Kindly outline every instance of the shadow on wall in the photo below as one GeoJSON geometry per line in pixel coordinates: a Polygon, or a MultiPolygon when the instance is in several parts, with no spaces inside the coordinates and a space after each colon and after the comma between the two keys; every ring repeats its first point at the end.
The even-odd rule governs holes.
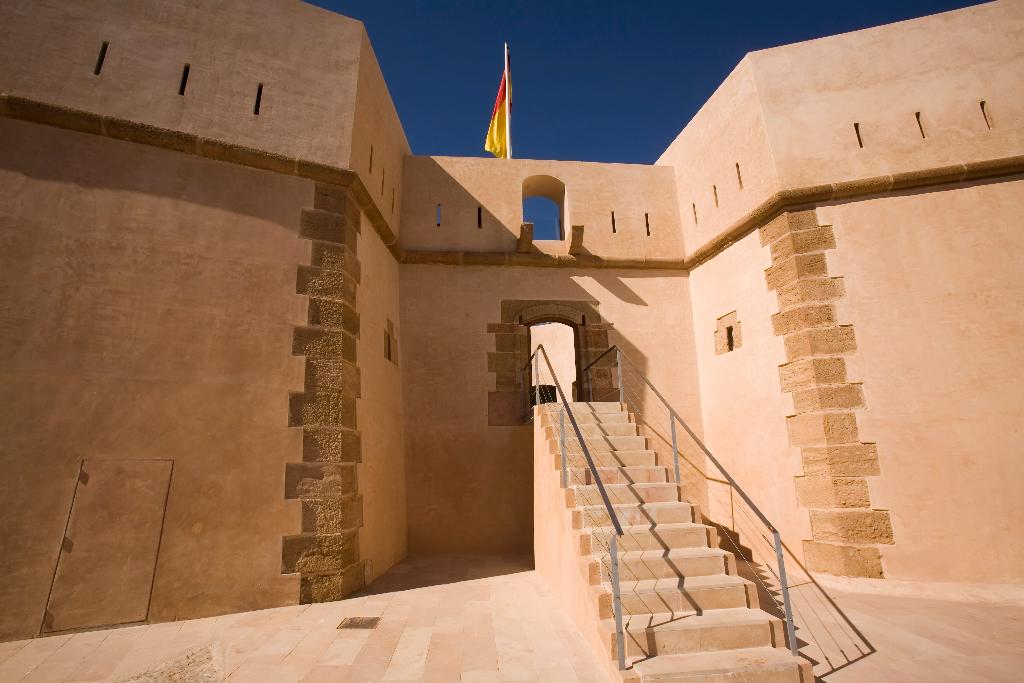
{"type": "MultiPolygon", "coordinates": [[[[178,169],[183,160],[182,153],[10,119],[0,119],[0,168],[40,180],[72,184],[88,189],[125,191],[179,200],[266,220],[269,212],[275,213],[271,220],[298,230],[299,210],[275,197],[252,192],[252,186],[244,178],[286,178],[276,173],[189,156],[204,171],[201,183],[195,175],[190,182],[183,179],[178,169]],[[81,158],[102,158],[110,155],[121,158],[124,163],[99,165],[81,163],[81,158]],[[258,205],[252,202],[253,196],[263,196],[258,205]],[[145,166],[146,173],[136,173],[139,166],[145,166]]],[[[312,203],[312,181],[294,177],[294,183],[309,183],[312,203]]]]}

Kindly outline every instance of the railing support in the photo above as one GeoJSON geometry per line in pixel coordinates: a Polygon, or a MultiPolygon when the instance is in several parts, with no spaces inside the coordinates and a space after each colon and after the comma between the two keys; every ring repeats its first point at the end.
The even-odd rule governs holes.
{"type": "Polygon", "coordinates": [[[783,547],[780,535],[778,531],[773,529],[773,536],[779,572],[779,577],[783,598],[783,603],[785,614],[787,633],[791,653],[795,656],[799,656],[799,649],[795,634],[795,627],[784,561],[783,547]]]}
{"type": "Polygon", "coordinates": [[[561,488],[565,489],[568,485],[568,478],[564,422],[565,412],[563,406],[559,413],[559,443],[561,458],[561,488]]]}
{"type": "Polygon", "coordinates": [[[616,633],[616,643],[617,657],[619,670],[626,670],[625,640],[622,622],[622,614],[617,551],[617,536],[613,534],[610,541],[610,555],[613,610],[616,633]]]}
{"type": "Polygon", "coordinates": [[[623,376],[621,350],[616,348],[617,377],[619,392],[619,403],[624,404],[625,402],[623,376]]]}
{"type": "Polygon", "coordinates": [[[674,416],[670,414],[671,433],[675,481],[677,486],[681,485],[681,480],[678,451],[676,426],[674,416]]]}
{"type": "Polygon", "coordinates": [[[539,371],[539,355],[535,355],[534,360],[534,376],[533,380],[535,389],[535,403],[534,405],[539,407],[541,404],[540,396],[539,371]]]}

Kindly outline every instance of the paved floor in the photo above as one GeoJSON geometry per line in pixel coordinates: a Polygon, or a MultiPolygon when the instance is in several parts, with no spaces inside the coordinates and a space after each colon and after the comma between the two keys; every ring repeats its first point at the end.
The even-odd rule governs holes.
{"type": "Polygon", "coordinates": [[[376,581],[366,594],[339,602],[272,609],[206,619],[88,632],[0,644],[0,681],[217,681],[226,677],[230,681],[543,681],[562,682],[603,680],[599,668],[586,645],[532,569],[532,558],[446,558],[406,561],[376,581]],[[382,617],[375,629],[337,629],[341,620],[353,616],[382,617]]]}
{"type": "MultiPolygon", "coordinates": [[[[0,643],[0,682],[15,681],[269,681],[605,681],[593,656],[530,567],[529,558],[444,558],[408,560],[381,577],[366,593],[341,602],[281,608],[220,617],[0,643]],[[342,619],[355,616],[382,618],[374,629],[337,629],[342,619]]],[[[806,578],[794,580],[793,595],[802,654],[815,662],[815,674],[825,683],[999,682],[1024,680],[1024,606],[946,601],[828,589],[806,578]]]]}

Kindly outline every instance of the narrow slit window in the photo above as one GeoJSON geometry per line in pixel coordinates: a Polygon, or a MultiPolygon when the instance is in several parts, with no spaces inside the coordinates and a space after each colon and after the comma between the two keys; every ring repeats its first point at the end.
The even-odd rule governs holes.
{"type": "Polygon", "coordinates": [[[740,166],[737,161],[735,165],[739,189],[742,190],[743,188],[743,181],[741,173],[740,166]]]}
{"type": "Polygon", "coordinates": [[[439,202],[436,206],[436,226],[441,228],[441,205],[439,202]]]}
{"type": "Polygon", "coordinates": [[[100,49],[94,69],[94,75],[100,75],[105,59],[109,45],[109,41],[103,41],[100,49]]]}
{"type": "Polygon", "coordinates": [[[651,234],[649,218],[649,213],[645,213],[645,220],[646,234],[649,238],[651,234]]]}
{"type": "Polygon", "coordinates": [[[726,326],[726,345],[728,351],[733,351],[735,347],[734,334],[733,330],[733,326],[726,326]]]}
{"type": "Polygon", "coordinates": [[[713,192],[715,207],[718,208],[719,206],[719,200],[717,190],[717,186],[713,184],[713,192]]]}
{"type": "Polygon", "coordinates": [[[981,112],[983,116],[987,129],[992,130],[992,125],[989,118],[986,107],[986,101],[983,100],[979,102],[981,112]]]}
{"type": "Polygon", "coordinates": [[[382,172],[381,185],[380,193],[383,197],[384,193],[385,175],[385,170],[387,169],[382,169],[382,172]]]}
{"type": "Polygon", "coordinates": [[[915,116],[916,120],[922,140],[926,138],[926,137],[921,118],[921,112],[915,112],[915,116]]]}
{"type": "Polygon", "coordinates": [[[696,208],[695,203],[692,203],[692,209],[694,221],[695,225],[698,224],[698,217],[696,208]]]}
{"type": "Polygon", "coordinates": [[[260,113],[261,103],[263,91],[263,84],[259,82],[257,90],[254,107],[253,115],[259,115],[260,113]]]}
{"type": "Polygon", "coordinates": [[[391,198],[391,211],[393,214],[395,207],[395,188],[392,189],[391,198]]]}
{"type": "Polygon", "coordinates": [[[373,145],[370,146],[369,163],[369,173],[371,173],[372,175],[373,167],[374,149],[373,145]]]}
{"type": "Polygon", "coordinates": [[[190,69],[190,64],[186,63],[183,68],[182,74],[179,87],[179,96],[184,96],[186,89],[188,81],[190,69]]]}
{"type": "Polygon", "coordinates": [[[477,227],[478,229],[482,229],[482,207],[478,205],[477,214],[477,227]]]}
{"type": "Polygon", "coordinates": [[[854,123],[854,128],[859,147],[863,148],[864,146],[861,134],[860,129],[859,123],[854,123]]]}
{"type": "Polygon", "coordinates": [[[613,234],[617,232],[616,226],[616,222],[615,213],[613,210],[611,213],[611,222],[612,230],[613,234]]]}

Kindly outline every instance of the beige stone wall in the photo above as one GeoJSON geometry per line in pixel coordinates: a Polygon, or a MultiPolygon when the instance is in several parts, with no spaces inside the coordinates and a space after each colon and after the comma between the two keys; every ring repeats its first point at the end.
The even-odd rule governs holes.
{"type": "MultiPolygon", "coordinates": [[[[515,252],[520,231],[524,180],[536,176],[551,176],[566,185],[565,232],[568,237],[570,225],[584,225],[582,252],[601,256],[637,259],[650,258],[681,258],[682,252],[672,170],[640,165],[445,157],[409,157],[405,166],[407,190],[402,209],[402,247],[411,250],[490,252],[515,252]],[[441,205],[441,226],[437,226],[437,204],[441,205]],[[612,211],[615,215],[615,231],[612,226],[612,211]]],[[[547,254],[568,254],[569,239],[534,241],[532,250],[547,254]]]]}
{"type": "Polygon", "coordinates": [[[367,563],[366,578],[370,582],[406,556],[406,523],[405,461],[402,395],[404,363],[400,358],[406,347],[405,329],[399,314],[399,266],[377,236],[365,227],[359,245],[361,280],[357,297],[360,320],[358,348],[361,393],[357,403],[357,424],[362,436],[362,459],[357,468],[359,491],[363,501],[363,526],[360,530],[360,558],[367,563]],[[392,359],[385,357],[385,338],[390,321],[392,359]]]}
{"type": "Polygon", "coordinates": [[[887,577],[910,580],[1019,583],[1024,577],[1024,552],[1012,539],[1024,512],[1021,494],[1024,478],[1019,465],[1021,425],[1024,421],[1024,356],[1020,341],[1024,333],[1024,270],[1024,240],[1019,229],[1020,210],[1024,203],[1024,181],[1016,180],[927,193],[914,193],[819,208],[819,222],[832,224],[838,248],[828,253],[830,272],[843,276],[847,294],[836,302],[837,315],[856,330],[857,351],[846,359],[850,381],[863,382],[865,409],[858,412],[861,440],[877,443],[881,476],[868,478],[873,504],[890,511],[895,544],[882,550],[887,577]]]}
{"type": "Polygon", "coordinates": [[[532,545],[532,434],[529,427],[488,427],[488,393],[495,391],[495,373],[489,371],[488,353],[495,351],[495,337],[488,327],[501,323],[502,299],[595,301],[603,321],[611,325],[608,342],[622,345],[663,390],[676,408],[700,429],[700,409],[688,306],[688,279],[673,272],[586,271],[551,269],[406,265],[401,267],[401,299],[409,536],[409,552],[529,552],[532,545]]]}
{"type": "MultiPolygon", "coordinates": [[[[301,461],[301,433],[288,427],[288,395],[303,386],[303,361],[291,354],[293,329],[306,321],[306,299],[296,293],[296,265],[310,258],[298,235],[301,209],[313,204],[313,183],[156,149],[3,119],[0,238],[4,277],[0,293],[0,404],[5,406],[0,422],[0,566],[4,574],[0,636],[30,637],[40,630],[82,460],[173,460],[155,571],[151,601],[140,606],[155,621],[296,603],[299,577],[281,575],[283,536],[299,531],[301,510],[285,500],[286,463],[301,461]]],[[[125,605],[121,615],[134,620],[139,605],[125,605]]]]}
{"type": "Polygon", "coordinates": [[[675,168],[680,218],[687,255],[691,255],[776,192],[1023,154],[1024,150],[1024,96],[1017,85],[1024,76],[1024,55],[1020,48],[1024,22],[1024,5],[1018,2],[993,3],[748,54],[656,162],[675,168]],[[979,102],[985,101],[990,124],[986,125],[979,102]],[[853,123],[859,123],[863,147],[859,147],[853,123]],[[915,115],[919,111],[926,138],[922,138],[915,115]],[[742,188],[735,168],[738,163],[742,177],[742,188]]]}

